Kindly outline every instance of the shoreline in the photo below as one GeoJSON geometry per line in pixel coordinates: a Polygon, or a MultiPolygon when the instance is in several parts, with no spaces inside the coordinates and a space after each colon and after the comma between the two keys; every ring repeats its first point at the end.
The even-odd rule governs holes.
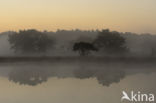
{"type": "Polygon", "coordinates": [[[156,57],[88,57],[90,56],[86,57],[88,56],[84,57],[79,57],[81,56],[77,57],[46,57],[48,56],[40,57],[30,57],[26,56],[28,57],[24,56],[26,57],[22,56],[24,57],[0,57],[0,63],[5,62],[43,62],[41,61],[47,62],[45,61],[50,62],[121,62],[125,63],[123,62],[127,63],[125,62],[130,63],[145,63],[154,62],[155,64],[156,60],[156,57]]]}

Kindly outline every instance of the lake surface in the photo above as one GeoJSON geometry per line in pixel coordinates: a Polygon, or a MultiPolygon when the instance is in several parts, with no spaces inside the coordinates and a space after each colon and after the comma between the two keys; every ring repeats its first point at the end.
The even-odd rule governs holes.
{"type": "MultiPolygon", "coordinates": [[[[138,64],[132,63],[127,64],[123,63],[100,63],[97,62],[93,63],[87,62],[83,63],[79,62],[70,63],[62,62],[55,63],[49,62],[23,62],[19,63],[0,63],[0,103],[121,103],[122,91],[126,91],[128,94],[132,91],[139,91],[142,93],[151,93],[156,94],[156,63],[142,63],[138,64]]],[[[122,103],[129,103],[127,100],[122,103]]],[[[145,102],[140,102],[143,103],[145,102]]]]}

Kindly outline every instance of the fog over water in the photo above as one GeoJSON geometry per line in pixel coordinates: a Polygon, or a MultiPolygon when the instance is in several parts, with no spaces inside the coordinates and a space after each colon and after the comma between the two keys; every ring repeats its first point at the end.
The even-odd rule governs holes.
{"type": "Polygon", "coordinates": [[[53,102],[58,103],[62,102],[67,103],[77,103],[81,102],[92,103],[96,103],[94,102],[100,103],[107,102],[112,103],[116,102],[120,103],[120,99],[122,95],[122,91],[130,92],[132,90],[136,91],[140,91],[143,93],[156,93],[156,89],[155,88],[156,84],[155,80],[156,76],[155,64],[151,63],[147,63],[142,65],[137,63],[131,64],[125,64],[121,62],[119,63],[100,63],[96,62],[92,63],[86,62],[70,62],[72,63],[60,62],[56,63],[50,62],[22,62],[18,63],[1,63],[0,68],[0,90],[4,92],[0,92],[0,102],[11,103],[28,103],[26,102],[33,103],[35,102],[40,103],[44,102],[49,103],[53,102]]]}
{"type": "Polygon", "coordinates": [[[149,98],[152,94],[155,100],[156,92],[156,22],[156,0],[0,0],[0,62],[0,103],[156,103],[156,100],[151,102],[149,98]]]}
{"type": "MultiPolygon", "coordinates": [[[[79,56],[79,54],[74,52],[72,48],[75,41],[76,42],[87,42],[92,43],[97,36],[99,31],[82,31],[78,30],[72,31],[63,31],[62,30],[55,32],[44,32],[53,37],[55,42],[53,48],[48,49],[48,50],[45,54],[29,55],[28,56],[40,56],[45,58],[43,61],[42,58],[28,58],[20,61],[20,59],[16,61],[16,58],[14,58],[10,61],[5,62],[1,60],[0,65],[0,103],[121,103],[122,92],[123,90],[129,93],[132,91],[144,93],[151,93],[156,94],[156,80],[155,82],[156,74],[156,66],[155,62],[154,55],[156,49],[155,45],[156,37],[155,35],[145,34],[140,35],[136,34],[128,33],[120,33],[126,40],[126,46],[131,50],[127,56],[134,57],[150,57],[150,59],[141,60],[142,58],[137,59],[125,58],[115,58],[105,57],[102,51],[93,52],[88,56],[79,56]],[[34,59],[31,61],[27,60],[29,59],[34,59]],[[46,57],[50,56],[50,59],[47,58],[46,57]]],[[[8,35],[12,35],[13,32],[6,32],[0,34],[0,54],[2,60],[2,57],[6,57],[10,58],[12,56],[16,57],[21,56],[26,56],[28,55],[15,53],[12,49],[8,41],[8,35]]],[[[124,101],[124,103],[129,103],[128,101],[124,101]]]]}

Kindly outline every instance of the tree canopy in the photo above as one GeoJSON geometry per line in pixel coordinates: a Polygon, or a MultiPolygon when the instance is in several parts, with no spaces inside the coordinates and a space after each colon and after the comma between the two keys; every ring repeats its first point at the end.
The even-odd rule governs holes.
{"type": "Polygon", "coordinates": [[[36,30],[22,30],[24,31],[20,31],[13,34],[9,35],[9,41],[11,45],[11,48],[15,50],[15,52],[30,53],[37,53],[46,52],[48,48],[52,47],[53,43],[53,39],[43,32],[40,32],[36,30]]]}
{"type": "Polygon", "coordinates": [[[125,38],[120,35],[120,33],[116,32],[111,32],[108,30],[101,30],[103,31],[99,32],[99,34],[95,40],[94,43],[97,47],[101,49],[101,48],[104,49],[105,52],[108,53],[122,53],[127,51],[128,50],[125,44],[126,44],[125,38]]]}
{"type": "Polygon", "coordinates": [[[75,51],[78,51],[81,56],[85,56],[89,54],[91,50],[92,51],[98,51],[97,47],[96,49],[95,47],[92,43],[82,42],[77,42],[79,43],[75,43],[73,47],[74,52],[75,51]]]}

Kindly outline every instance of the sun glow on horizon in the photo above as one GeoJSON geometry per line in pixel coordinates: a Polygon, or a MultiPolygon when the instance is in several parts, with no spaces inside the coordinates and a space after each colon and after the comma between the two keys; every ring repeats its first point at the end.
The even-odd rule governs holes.
{"type": "Polygon", "coordinates": [[[68,29],[66,30],[77,29],[87,30],[96,29],[103,29],[108,28],[112,30],[115,30],[123,32],[127,32],[146,33],[146,32],[151,33],[156,33],[156,28],[155,30],[156,24],[156,5],[155,7],[156,1],[154,0],[115,0],[117,1],[111,0],[1,0],[0,3],[0,14],[1,12],[0,21],[0,32],[11,30],[17,31],[20,29],[30,29],[35,28],[33,29],[43,30],[54,31],[58,29],[68,29]]]}

